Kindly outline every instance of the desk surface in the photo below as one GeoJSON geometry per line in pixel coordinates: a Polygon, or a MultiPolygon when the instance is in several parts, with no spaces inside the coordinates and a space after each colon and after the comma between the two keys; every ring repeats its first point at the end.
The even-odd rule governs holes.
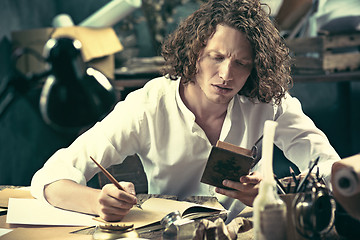
{"type": "MultiPolygon", "coordinates": [[[[9,224],[6,223],[6,215],[0,215],[0,228],[13,229],[13,231],[1,237],[0,236],[0,240],[15,240],[22,239],[25,235],[27,240],[38,239],[36,240],[49,239],[75,239],[88,240],[92,239],[92,236],[95,231],[95,227],[82,227],[48,226],[9,224]]],[[[137,231],[141,238],[150,239],[162,239],[162,230],[150,231],[146,231],[137,231]]],[[[139,201],[142,202],[152,197],[160,197],[172,199],[176,199],[176,196],[140,194],[138,196],[139,201]]],[[[187,200],[189,201],[201,204],[208,201],[212,201],[215,199],[209,199],[209,197],[192,197],[187,200]]],[[[18,188],[11,186],[0,186],[0,190],[7,188],[18,188]]],[[[247,239],[252,239],[250,238],[244,238],[247,239]]]]}
{"type": "MultiPolygon", "coordinates": [[[[25,235],[27,240],[42,240],[42,239],[46,240],[50,239],[55,240],[61,239],[78,240],[88,240],[92,239],[92,235],[96,229],[93,227],[69,227],[55,226],[57,227],[50,226],[14,225],[10,225],[6,223],[6,215],[0,215],[0,228],[13,229],[13,231],[1,237],[0,236],[0,240],[15,240],[22,239],[25,235]]],[[[162,231],[155,231],[151,232],[139,232],[139,237],[147,239],[162,239],[162,231]]],[[[253,239],[253,229],[246,232],[238,234],[238,239],[248,240],[253,239]]],[[[337,240],[343,240],[344,238],[339,237],[336,233],[334,227],[333,230],[322,239],[337,240]]],[[[241,217],[246,218],[251,218],[252,212],[252,208],[246,208],[240,215],[241,217]]],[[[188,200],[195,202],[202,204],[202,201],[209,201],[208,197],[203,198],[201,197],[196,197],[188,200]]],[[[139,201],[143,201],[153,196],[160,197],[160,195],[155,195],[139,194],[139,201]]],[[[4,188],[3,186],[0,186],[0,190],[4,188]]],[[[163,196],[168,198],[169,196],[163,196]]]]}

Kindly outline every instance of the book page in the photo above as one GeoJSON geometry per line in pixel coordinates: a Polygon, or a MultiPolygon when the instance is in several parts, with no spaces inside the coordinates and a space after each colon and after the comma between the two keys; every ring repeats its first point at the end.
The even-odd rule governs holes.
{"type": "Polygon", "coordinates": [[[184,201],[178,201],[169,199],[157,198],[150,198],[144,202],[141,206],[143,208],[142,210],[134,206],[126,216],[119,222],[113,223],[115,222],[106,222],[98,218],[96,219],[105,223],[114,224],[123,224],[127,225],[134,224],[134,228],[138,228],[146,226],[153,223],[160,222],[160,220],[168,214],[174,211],[178,210],[182,214],[188,209],[195,206],[208,209],[212,212],[219,212],[225,209],[224,208],[212,207],[184,201]]]}
{"type": "Polygon", "coordinates": [[[252,151],[248,149],[243,148],[229,143],[218,140],[216,144],[216,148],[217,147],[224,149],[240,154],[245,155],[251,157],[252,155],[252,151]]]}

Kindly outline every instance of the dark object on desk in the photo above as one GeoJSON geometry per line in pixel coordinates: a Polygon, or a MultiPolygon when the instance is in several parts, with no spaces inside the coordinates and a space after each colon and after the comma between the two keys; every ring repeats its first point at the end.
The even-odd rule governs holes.
{"type": "Polygon", "coordinates": [[[338,234],[341,236],[351,240],[356,240],[360,239],[360,220],[358,220],[349,215],[343,208],[339,203],[336,203],[335,220],[335,228],[338,234]]]}
{"type": "Polygon", "coordinates": [[[360,154],[355,154],[355,155],[345,158],[337,162],[332,165],[331,180],[333,188],[333,193],[335,200],[336,198],[337,205],[335,221],[335,226],[337,231],[340,235],[345,237],[349,239],[360,239],[360,207],[359,203],[360,197],[360,187],[359,183],[360,175],[360,154]]]}
{"type": "Polygon", "coordinates": [[[307,177],[305,181],[309,182],[308,183],[302,192],[297,192],[292,204],[293,206],[293,210],[295,214],[293,216],[297,231],[303,236],[309,239],[319,239],[329,233],[333,227],[335,219],[335,214],[336,204],[334,199],[330,194],[330,192],[322,182],[321,184],[321,179],[316,177],[313,178],[307,177]]]}

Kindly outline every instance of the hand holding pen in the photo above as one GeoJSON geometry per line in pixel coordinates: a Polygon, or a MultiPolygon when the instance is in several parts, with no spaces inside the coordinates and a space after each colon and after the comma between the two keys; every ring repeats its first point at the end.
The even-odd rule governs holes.
{"type": "Polygon", "coordinates": [[[101,212],[102,212],[104,216],[99,216],[108,221],[122,220],[118,218],[121,218],[127,214],[132,206],[135,205],[139,208],[142,209],[140,204],[137,204],[137,200],[135,196],[135,192],[132,184],[130,183],[132,186],[129,186],[129,188],[121,186],[117,180],[103,167],[97,162],[94,158],[90,157],[95,164],[99,167],[104,174],[113,184],[105,185],[102,190],[102,194],[99,199],[102,206],[101,212]],[[121,190],[121,192],[117,191],[114,191],[113,187],[116,187],[117,190],[121,190]]]}

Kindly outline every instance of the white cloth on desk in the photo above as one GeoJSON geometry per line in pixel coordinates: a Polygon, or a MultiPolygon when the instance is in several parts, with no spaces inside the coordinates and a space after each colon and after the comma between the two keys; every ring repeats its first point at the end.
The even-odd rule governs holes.
{"type": "MultiPolygon", "coordinates": [[[[121,163],[126,156],[136,153],[140,156],[149,184],[148,189],[149,193],[158,194],[177,195],[180,199],[194,195],[216,195],[221,203],[231,211],[229,220],[236,216],[245,206],[240,201],[231,199],[215,193],[213,188],[199,182],[212,146],[204,132],[195,122],[195,115],[184,105],[179,93],[179,80],[173,81],[163,77],[149,81],[142,89],[130,93],[124,101],[119,102],[113,111],[104,119],[82,135],[67,148],[57,151],[39,171],[34,176],[32,182],[32,193],[35,197],[44,199],[42,190],[45,185],[60,179],[70,179],[85,185],[100,169],[90,160],[89,156],[93,157],[105,167],[121,163]]],[[[242,96],[236,95],[229,104],[227,114],[221,131],[220,140],[228,142],[246,148],[251,148],[262,134],[265,120],[276,120],[278,124],[275,139],[275,144],[284,151],[286,157],[295,163],[301,171],[307,170],[309,161],[321,155],[320,165],[324,165],[321,169],[326,175],[330,174],[331,166],[333,162],[340,159],[324,135],[302,111],[298,100],[287,95],[279,108],[273,104],[255,103],[242,96]]]]}

